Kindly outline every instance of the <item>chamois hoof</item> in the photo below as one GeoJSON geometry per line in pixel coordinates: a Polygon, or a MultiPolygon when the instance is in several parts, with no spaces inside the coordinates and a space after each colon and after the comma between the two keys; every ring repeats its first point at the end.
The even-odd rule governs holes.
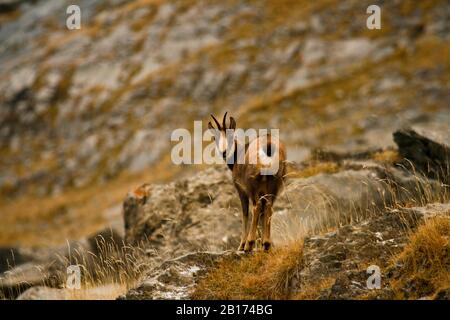
{"type": "Polygon", "coordinates": [[[264,242],[263,245],[264,251],[268,252],[271,248],[271,242],[264,242]]]}
{"type": "Polygon", "coordinates": [[[249,241],[247,241],[244,248],[244,251],[247,253],[251,252],[253,250],[255,243],[255,241],[253,240],[249,241]]]}

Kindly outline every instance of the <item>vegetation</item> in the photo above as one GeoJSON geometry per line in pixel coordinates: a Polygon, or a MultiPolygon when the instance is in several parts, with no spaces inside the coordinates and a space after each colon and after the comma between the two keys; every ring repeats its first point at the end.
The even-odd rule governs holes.
{"type": "Polygon", "coordinates": [[[393,263],[396,276],[391,282],[396,298],[401,299],[416,299],[424,296],[428,296],[432,297],[442,289],[450,289],[450,218],[447,216],[430,218],[414,232],[410,235],[408,244],[400,254],[396,256],[393,263]]]}
{"type": "Polygon", "coordinates": [[[289,296],[290,282],[297,274],[301,267],[302,257],[302,242],[295,242],[289,245],[275,249],[268,253],[259,251],[252,255],[246,256],[236,260],[236,258],[229,258],[220,262],[217,268],[210,272],[205,278],[200,281],[192,295],[193,299],[287,299],[289,296]]]}

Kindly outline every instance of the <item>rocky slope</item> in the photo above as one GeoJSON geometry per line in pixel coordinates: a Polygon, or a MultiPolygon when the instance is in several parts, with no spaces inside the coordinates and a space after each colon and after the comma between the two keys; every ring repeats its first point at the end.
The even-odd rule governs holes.
{"type": "MultiPolygon", "coordinates": [[[[339,172],[330,174],[322,173],[309,178],[291,178],[276,203],[273,219],[273,234],[275,247],[281,247],[304,236],[303,255],[303,264],[299,266],[298,275],[291,280],[288,297],[294,297],[310,284],[334,276],[335,280],[328,289],[322,288],[321,299],[356,298],[369,292],[365,284],[367,273],[364,266],[371,261],[385,268],[392,257],[401,251],[408,241],[408,234],[430,216],[439,215],[448,216],[450,210],[449,203],[426,205],[435,201],[448,201],[448,181],[430,180],[420,175],[420,170],[405,170],[402,162],[417,164],[414,160],[430,154],[439,146],[441,151],[427,161],[426,170],[442,168],[437,159],[449,155],[449,148],[429,140],[428,146],[416,147],[425,138],[412,131],[400,131],[395,133],[397,137],[409,134],[411,143],[404,149],[401,143],[400,153],[410,152],[416,158],[399,158],[393,163],[379,163],[370,152],[365,155],[341,155],[339,172]],[[404,206],[425,206],[420,208],[404,208],[404,206]],[[335,230],[329,234],[323,232],[330,229],[335,230]]],[[[198,280],[222,259],[238,259],[242,256],[232,250],[220,253],[232,245],[237,246],[239,233],[239,205],[232,189],[229,173],[225,169],[210,169],[190,178],[164,186],[144,186],[129,194],[124,204],[125,233],[128,241],[136,243],[145,238],[150,246],[157,249],[162,255],[170,254],[162,264],[148,271],[147,276],[137,288],[131,290],[125,297],[135,299],[189,298],[198,280]]],[[[217,297],[214,292],[195,295],[209,299],[217,297]]],[[[394,298],[388,294],[388,287],[382,298],[394,298]]]]}
{"type": "MultiPolygon", "coordinates": [[[[365,269],[370,262],[386,269],[389,261],[405,247],[409,240],[408,235],[425,221],[436,215],[446,217],[450,214],[447,176],[439,176],[440,180],[428,178],[424,175],[442,168],[438,159],[449,156],[448,147],[428,139],[411,130],[397,131],[394,136],[409,137],[411,143],[405,148],[401,142],[399,151],[387,150],[382,152],[404,154],[410,151],[414,158],[397,157],[380,160],[379,152],[321,155],[329,161],[332,156],[336,169],[332,173],[320,172],[306,178],[301,176],[318,163],[290,164],[290,178],[276,203],[273,219],[273,237],[275,248],[281,248],[303,238],[302,256],[294,277],[290,279],[285,296],[292,298],[302,294],[318,282],[328,279],[327,286],[321,285],[319,299],[359,298],[370,293],[362,281],[367,278],[365,269]],[[419,155],[428,156],[429,161],[422,172],[416,159],[424,159],[419,155]],[[415,170],[408,169],[403,163],[414,164],[415,170]],[[442,151],[432,156],[433,149],[442,151]],[[425,146],[419,143],[425,140],[429,143],[425,146]]],[[[57,288],[64,287],[65,269],[69,264],[77,263],[84,266],[84,282],[100,279],[100,283],[121,281],[121,275],[128,276],[130,289],[120,299],[167,299],[190,298],[199,282],[222,261],[236,261],[249,258],[235,250],[240,232],[240,206],[227,167],[211,167],[195,175],[167,184],[145,184],[128,194],[123,203],[125,238],[108,230],[82,241],[72,243],[65,247],[34,251],[12,248],[1,251],[0,260],[4,273],[0,280],[0,292],[7,298],[33,299],[38,298],[70,298],[70,290],[57,288]],[[110,269],[112,278],[102,277],[110,269]],[[18,266],[10,270],[8,264],[18,266]]],[[[386,285],[373,298],[394,298],[394,292],[386,285]]],[[[196,298],[216,298],[214,291],[194,294],[196,298]]],[[[441,261],[448,268],[447,262],[441,261]]]]}
{"type": "MultiPolygon", "coordinates": [[[[87,240],[112,227],[120,237],[114,237],[122,260],[122,239],[138,248],[128,271],[134,278],[144,259],[149,287],[160,289],[133,290],[126,297],[187,297],[192,287],[191,276],[214,265],[223,250],[235,249],[240,221],[239,205],[226,170],[220,167],[175,166],[170,159],[170,135],[175,128],[192,129],[194,120],[205,120],[210,113],[232,112],[242,128],[279,128],[281,137],[287,145],[292,178],[275,206],[274,241],[279,246],[298,238],[354,222],[369,235],[376,230],[364,224],[370,215],[379,214],[390,222],[389,212],[383,209],[400,203],[419,208],[440,201],[449,155],[442,143],[450,142],[450,61],[450,6],[447,1],[346,1],[324,0],[203,1],[107,0],[52,1],[0,0],[0,219],[0,272],[18,266],[12,273],[1,275],[0,292],[14,298],[29,286],[21,282],[62,287],[60,276],[71,257],[66,241],[81,251],[77,259],[87,259],[89,250],[102,257],[97,246],[87,240]],[[366,29],[367,5],[378,4],[382,9],[382,30],[366,29]],[[82,14],[82,30],[66,29],[67,5],[79,4],[82,14]],[[175,291],[164,285],[173,281],[157,266],[174,259],[174,274],[188,279],[175,291]],[[405,130],[392,137],[392,131],[409,124],[419,133],[427,132],[425,139],[405,130]],[[424,177],[411,174],[408,161],[398,163],[398,157],[409,158],[424,177]],[[396,151],[395,142],[401,147],[399,156],[396,151]]],[[[230,259],[240,258],[229,252],[230,259]]]]}
{"type": "Polygon", "coordinates": [[[448,139],[449,101],[449,6],[447,1],[392,1],[379,3],[382,8],[382,30],[366,29],[366,9],[370,1],[199,1],[110,0],[106,1],[2,1],[0,16],[0,173],[1,210],[15,227],[2,229],[3,243],[19,242],[28,244],[39,241],[39,234],[56,242],[87,235],[108,224],[111,215],[119,217],[120,202],[127,189],[145,180],[156,181],[171,179],[181,169],[174,166],[167,155],[171,145],[169,135],[176,127],[192,128],[192,120],[204,120],[210,112],[232,111],[241,127],[278,127],[289,148],[289,160],[303,161],[314,149],[326,147],[345,152],[392,145],[391,132],[404,122],[424,129],[431,129],[443,139],[448,139]],[[66,9],[69,3],[79,4],[82,14],[82,29],[71,31],[65,27],[66,9]],[[65,225],[75,225],[77,220],[87,221],[81,229],[72,227],[54,235],[43,226],[58,230],[48,217],[59,216],[65,225]],[[25,209],[30,201],[36,202],[40,210],[27,214],[25,209]],[[104,198],[100,205],[91,202],[93,193],[104,198]],[[29,234],[29,241],[18,235],[29,234]],[[83,200],[73,196],[83,193],[83,200]],[[100,192],[109,189],[109,195],[100,192]]]}

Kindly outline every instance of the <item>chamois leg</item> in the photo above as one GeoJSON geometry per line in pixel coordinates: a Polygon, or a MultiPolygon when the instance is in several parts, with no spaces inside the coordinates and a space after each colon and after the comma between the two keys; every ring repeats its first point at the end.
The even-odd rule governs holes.
{"type": "Polygon", "coordinates": [[[261,212],[261,208],[262,204],[261,200],[258,200],[253,206],[252,215],[252,219],[249,232],[246,243],[245,242],[244,252],[248,252],[252,251],[256,241],[256,236],[259,217],[261,212]]]}
{"type": "Polygon", "coordinates": [[[248,232],[248,225],[249,205],[249,200],[245,193],[241,192],[239,192],[240,202],[241,200],[242,212],[242,231],[240,244],[238,250],[239,251],[240,251],[244,250],[245,244],[247,238],[248,232]]]}
{"type": "Polygon", "coordinates": [[[264,207],[263,232],[262,243],[265,251],[269,250],[271,246],[271,219],[273,214],[273,210],[272,206],[273,202],[273,199],[268,199],[266,202],[265,209],[264,207]]]}

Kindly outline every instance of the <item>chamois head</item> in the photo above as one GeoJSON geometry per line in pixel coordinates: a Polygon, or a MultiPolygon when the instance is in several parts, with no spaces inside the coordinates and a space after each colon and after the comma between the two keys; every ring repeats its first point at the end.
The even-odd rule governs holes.
{"type": "Polygon", "coordinates": [[[232,152],[235,150],[228,150],[234,147],[234,131],[236,128],[236,122],[233,117],[230,116],[230,123],[228,128],[226,125],[226,121],[227,111],[223,117],[222,126],[219,122],[211,113],[211,116],[215,123],[217,127],[215,129],[211,122],[208,122],[208,128],[212,130],[217,130],[215,136],[214,134],[214,139],[216,143],[217,149],[221,154],[225,156],[226,152],[232,152]]]}

